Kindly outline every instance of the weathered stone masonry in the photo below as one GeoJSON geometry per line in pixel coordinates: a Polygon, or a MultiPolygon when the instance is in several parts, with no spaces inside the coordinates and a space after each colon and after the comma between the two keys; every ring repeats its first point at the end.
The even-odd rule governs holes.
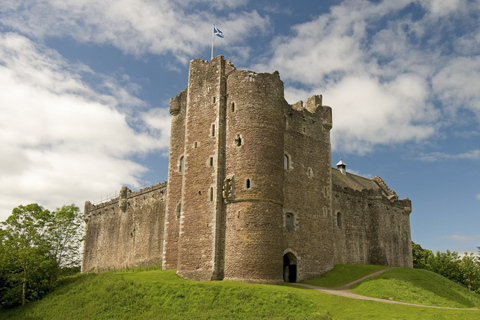
{"type": "Polygon", "coordinates": [[[82,272],[111,270],[134,266],[161,264],[162,254],[164,219],[166,190],[166,182],[151,187],[145,188],[137,192],[133,192],[122,186],[119,197],[97,205],[92,205],[88,200],[85,204],[84,217],[86,223],[84,249],[82,263],[82,272]]]}
{"type": "Polygon", "coordinates": [[[402,200],[379,178],[368,179],[331,168],[330,131],[332,127],[332,109],[324,105],[320,94],[290,106],[284,99],[283,84],[277,71],[271,74],[235,69],[232,63],[220,56],[211,61],[191,60],[188,87],[169,102],[172,121],[168,176],[168,182],[133,193],[123,187],[119,197],[106,203],[94,206],[87,202],[85,206],[86,238],[82,271],[87,272],[162,262],[163,269],[177,269],[178,275],[195,280],[217,280],[224,279],[268,283],[277,283],[313,278],[331,269],[336,263],[367,263],[403,266],[412,266],[409,215],[411,211],[411,200],[402,200]]]}

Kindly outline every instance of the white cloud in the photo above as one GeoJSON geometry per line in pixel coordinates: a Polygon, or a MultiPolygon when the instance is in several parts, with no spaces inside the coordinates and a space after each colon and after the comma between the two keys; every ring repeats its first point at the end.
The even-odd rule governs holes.
{"type": "Polygon", "coordinates": [[[323,94],[325,104],[332,106],[334,117],[332,135],[333,149],[359,153],[369,152],[376,145],[384,145],[426,140],[439,131],[446,120],[441,118],[445,113],[450,115],[459,109],[469,110],[477,115],[480,122],[480,60],[477,55],[479,28],[477,24],[469,24],[472,19],[464,19],[464,13],[480,12],[480,4],[461,0],[453,1],[428,0],[419,2],[407,1],[386,1],[375,3],[368,1],[343,1],[311,21],[293,27],[291,36],[277,36],[271,43],[271,55],[265,63],[253,67],[263,70],[278,70],[286,84],[286,98],[291,103],[314,94],[323,94]],[[406,12],[409,6],[417,6],[416,13],[423,12],[419,17],[406,12]],[[456,50],[460,49],[472,56],[462,57],[456,50]],[[457,30],[453,27],[453,20],[464,28],[457,30]],[[434,105],[439,100],[443,103],[434,105]]]}
{"type": "Polygon", "coordinates": [[[471,111],[477,118],[480,122],[480,55],[473,57],[461,57],[453,58],[433,77],[432,82],[434,92],[444,103],[449,108],[445,108],[445,111],[450,117],[455,116],[457,109],[463,109],[471,111]]]}
{"type": "Polygon", "coordinates": [[[0,221],[7,217],[13,207],[29,202],[37,202],[52,209],[74,199],[79,206],[86,199],[110,192],[123,183],[138,184],[137,179],[147,169],[127,158],[134,154],[142,154],[168,147],[169,124],[166,110],[155,109],[155,115],[160,117],[155,125],[147,122],[147,126],[154,126],[155,131],[150,134],[136,132],[127,122],[128,115],[122,112],[126,107],[145,104],[106,76],[101,78],[115,95],[97,92],[83,82],[80,74],[85,71],[90,72],[85,66],[71,66],[55,52],[37,47],[25,37],[10,33],[0,35],[0,140],[1,149],[0,158],[0,184],[8,187],[4,188],[0,202],[0,221]]]}
{"type": "Polygon", "coordinates": [[[426,154],[422,154],[422,155],[418,157],[418,159],[424,161],[428,162],[432,162],[440,160],[476,160],[480,159],[480,151],[479,149],[475,149],[464,153],[458,154],[448,154],[440,152],[434,152],[426,154]]]}
{"type": "Polygon", "coordinates": [[[165,0],[158,1],[134,0],[111,0],[95,1],[91,0],[61,1],[50,0],[44,1],[27,0],[17,4],[7,3],[0,4],[0,18],[3,24],[29,36],[37,38],[71,36],[80,42],[91,42],[116,46],[126,53],[136,55],[148,53],[161,54],[171,53],[184,62],[197,56],[199,51],[209,47],[213,21],[228,35],[219,45],[233,44],[252,34],[265,31],[269,23],[268,18],[262,17],[256,11],[237,13],[222,14],[217,17],[212,10],[189,10],[195,4],[208,4],[218,9],[225,9],[243,5],[248,1],[216,1],[212,3],[207,1],[191,1],[177,2],[165,0]]]}
{"type": "Polygon", "coordinates": [[[411,140],[420,140],[431,136],[435,131],[434,121],[437,117],[437,113],[431,105],[425,104],[426,84],[420,79],[412,75],[403,75],[391,82],[380,84],[377,79],[364,76],[354,77],[346,77],[336,84],[325,89],[325,101],[327,105],[333,106],[334,122],[334,129],[332,133],[332,147],[335,149],[359,153],[369,152],[374,145],[381,144],[399,143],[411,140]]]}
{"type": "Polygon", "coordinates": [[[422,3],[432,16],[442,17],[452,13],[453,12],[457,12],[461,9],[465,9],[467,1],[463,0],[447,0],[449,1],[441,0],[423,0],[422,3]]]}
{"type": "Polygon", "coordinates": [[[476,197],[479,201],[480,200],[480,193],[476,195],[476,197]]]}
{"type": "Polygon", "coordinates": [[[480,235],[468,236],[467,236],[455,234],[453,235],[448,236],[445,238],[452,240],[463,243],[478,243],[478,242],[480,239],[480,235]]]}

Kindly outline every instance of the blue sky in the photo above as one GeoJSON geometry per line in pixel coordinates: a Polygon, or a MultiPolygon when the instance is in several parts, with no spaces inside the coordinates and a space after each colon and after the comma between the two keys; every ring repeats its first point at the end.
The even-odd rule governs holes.
{"type": "Polygon", "coordinates": [[[170,118],[167,101],[186,87],[189,61],[196,58],[210,59],[212,23],[224,32],[226,39],[215,38],[215,55],[222,54],[238,68],[271,73],[277,69],[285,85],[285,97],[291,103],[322,93],[324,104],[333,108],[332,159],[333,165],[342,157],[349,171],[367,177],[378,175],[402,198],[409,197],[413,203],[411,222],[413,240],[428,249],[476,252],[480,242],[480,2],[463,0],[385,1],[302,1],[198,0],[170,1],[121,0],[17,1],[4,0],[0,4],[0,162],[0,220],[4,220],[15,206],[36,202],[50,209],[74,202],[82,209],[85,199],[94,202],[116,195],[122,184],[137,187],[167,180],[167,172],[170,118]]]}

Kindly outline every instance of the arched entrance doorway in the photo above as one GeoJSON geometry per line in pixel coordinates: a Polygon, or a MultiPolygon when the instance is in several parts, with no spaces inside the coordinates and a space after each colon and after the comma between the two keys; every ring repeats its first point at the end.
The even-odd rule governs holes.
{"type": "Polygon", "coordinates": [[[283,256],[284,282],[295,283],[297,279],[297,259],[293,253],[289,252],[283,256]]]}

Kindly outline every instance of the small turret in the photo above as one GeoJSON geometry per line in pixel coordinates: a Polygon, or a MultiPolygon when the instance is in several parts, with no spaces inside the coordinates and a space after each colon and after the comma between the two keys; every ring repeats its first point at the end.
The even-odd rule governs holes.
{"type": "Polygon", "coordinates": [[[341,158],[340,160],[336,165],[337,167],[343,175],[346,175],[346,162],[345,164],[341,158]]]}

